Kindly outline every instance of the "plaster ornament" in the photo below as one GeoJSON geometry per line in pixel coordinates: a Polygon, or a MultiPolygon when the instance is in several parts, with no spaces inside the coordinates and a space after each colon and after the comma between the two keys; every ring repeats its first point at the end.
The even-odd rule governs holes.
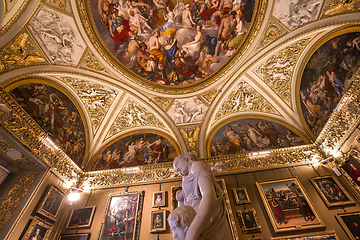
{"type": "Polygon", "coordinates": [[[223,203],[224,199],[223,200],[224,193],[217,183],[214,176],[211,172],[208,166],[204,163],[199,161],[195,161],[195,156],[191,153],[186,154],[182,154],[175,158],[173,164],[175,170],[183,175],[182,186],[182,190],[177,193],[176,197],[180,204],[190,205],[195,210],[196,214],[192,222],[186,232],[185,240],[194,240],[198,239],[200,235],[205,239],[210,240],[227,240],[232,239],[230,228],[226,218],[226,210],[223,203]]]}

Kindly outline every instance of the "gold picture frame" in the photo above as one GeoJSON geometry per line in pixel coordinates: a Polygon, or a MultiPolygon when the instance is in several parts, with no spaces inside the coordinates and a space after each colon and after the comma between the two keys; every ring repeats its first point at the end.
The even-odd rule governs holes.
{"type": "Polygon", "coordinates": [[[62,204],[65,197],[65,194],[56,187],[54,185],[50,185],[46,192],[46,193],[39,206],[36,212],[54,221],[55,221],[62,204]]]}
{"type": "MultiPolygon", "coordinates": [[[[315,238],[313,237],[324,236],[323,240],[340,240],[334,230],[330,230],[332,231],[319,232],[302,234],[289,236],[277,237],[270,237],[270,240],[310,240],[315,238]],[[333,238],[328,238],[331,237],[333,238]]],[[[317,238],[318,240],[322,240],[321,238],[317,238]]]]}
{"type": "Polygon", "coordinates": [[[96,208],[96,206],[89,206],[91,207],[86,207],[82,208],[72,209],[69,220],[68,220],[66,229],[67,228],[81,228],[90,227],[92,222],[93,218],[96,208]]]}
{"type": "Polygon", "coordinates": [[[324,223],[315,209],[311,201],[297,177],[268,181],[256,182],[256,184],[269,218],[275,232],[276,233],[318,228],[325,227],[324,223]]]}
{"type": "Polygon", "coordinates": [[[142,211],[145,191],[134,191],[132,192],[125,192],[115,193],[109,194],[104,213],[104,217],[101,225],[99,234],[97,240],[107,239],[109,235],[111,230],[118,224],[122,224],[121,230],[118,234],[128,239],[139,240],[140,232],[140,225],[141,223],[142,211]],[[128,228],[133,225],[133,229],[128,228]]]}
{"type": "Polygon", "coordinates": [[[249,209],[240,210],[236,211],[242,231],[243,234],[259,233],[262,232],[262,229],[259,221],[256,215],[256,210],[253,208],[249,209]]]}
{"type": "MultiPolygon", "coordinates": [[[[231,206],[228,193],[224,179],[216,179],[217,182],[223,191],[224,193],[224,203],[226,211],[227,217],[231,231],[232,235],[232,240],[237,240],[239,239],[237,230],[235,220],[231,206]]],[[[182,186],[181,185],[171,186],[171,210],[173,210],[178,207],[178,202],[176,199],[176,192],[182,190],[182,186]]]]}
{"type": "Polygon", "coordinates": [[[155,210],[151,211],[150,231],[152,233],[161,232],[166,231],[166,210],[162,210],[158,209],[160,210],[155,210]]]}
{"type": "Polygon", "coordinates": [[[153,192],[153,196],[152,207],[161,207],[166,206],[167,192],[168,191],[155,191],[157,192],[153,192]]]}
{"type": "Polygon", "coordinates": [[[52,229],[53,225],[47,222],[40,218],[35,216],[33,220],[31,222],[24,235],[21,239],[22,240],[30,240],[38,234],[40,237],[45,240],[48,239],[52,229]]]}
{"type": "Polygon", "coordinates": [[[356,211],[358,212],[347,212],[336,214],[335,216],[338,221],[348,236],[350,240],[356,240],[356,235],[355,237],[354,232],[357,236],[360,232],[360,211],[356,211]]]}
{"type": "Polygon", "coordinates": [[[350,195],[335,177],[331,175],[326,175],[328,176],[319,176],[310,178],[310,180],[321,197],[327,206],[327,207],[340,206],[356,204],[355,203],[353,199],[350,195]]]}
{"type": "Polygon", "coordinates": [[[237,204],[245,204],[250,203],[250,201],[249,196],[245,187],[241,187],[243,188],[233,188],[233,192],[236,203],[237,204]]]}

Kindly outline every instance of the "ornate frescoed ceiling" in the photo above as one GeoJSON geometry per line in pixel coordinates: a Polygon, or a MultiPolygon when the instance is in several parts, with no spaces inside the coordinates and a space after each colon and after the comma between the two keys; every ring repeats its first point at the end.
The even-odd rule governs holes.
{"type": "MultiPolygon", "coordinates": [[[[0,54],[1,120],[3,127],[47,164],[58,169],[58,175],[77,181],[84,171],[100,170],[96,172],[87,172],[90,185],[98,184],[96,179],[108,169],[121,168],[108,178],[109,182],[125,168],[140,166],[144,169],[159,169],[157,174],[146,177],[139,175],[136,181],[159,180],[177,175],[166,170],[176,154],[190,152],[211,162],[223,161],[223,171],[233,171],[255,166],[244,164],[240,159],[250,159],[252,152],[268,152],[273,155],[272,164],[295,163],[314,150],[312,143],[322,143],[332,121],[345,102],[343,97],[356,92],[355,80],[359,66],[360,42],[359,2],[355,1],[326,0],[296,1],[275,0],[207,1],[128,1],[19,0],[0,2],[0,9],[5,9],[0,15],[0,54]],[[39,150],[39,146],[50,146],[47,136],[55,143],[56,153],[39,150]],[[292,160],[288,151],[294,151],[303,157],[292,160]],[[31,126],[26,134],[21,131],[21,124],[31,126]],[[97,9],[98,4],[103,6],[102,17],[97,9]],[[329,75],[322,75],[324,69],[328,69],[329,75]],[[214,54],[218,44],[219,54],[214,54]],[[157,45],[156,52],[150,47],[157,45]],[[226,159],[233,162],[224,164],[226,159]],[[162,143],[156,143],[162,137],[162,143]]],[[[266,160],[259,160],[256,167],[266,166],[266,160]]],[[[124,183],[134,181],[124,178],[124,183]]]]}

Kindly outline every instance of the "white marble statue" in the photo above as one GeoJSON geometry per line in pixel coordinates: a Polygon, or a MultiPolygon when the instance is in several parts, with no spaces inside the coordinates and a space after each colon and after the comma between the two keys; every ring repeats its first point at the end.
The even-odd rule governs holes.
{"type": "Polygon", "coordinates": [[[195,210],[196,214],[192,222],[186,232],[185,240],[194,240],[199,239],[200,235],[207,240],[228,240],[232,238],[230,228],[226,218],[226,212],[223,200],[224,193],[216,182],[215,178],[206,164],[199,161],[195,161],[195,156],[190,153],[180,155],[174,159],[173,165],[176,171],[183,175],[182,186],[182,190],[176,194],[177,200],[181,203],[191,206],[195,210]]]}
{"type": "MultiPolygon", "coordinates": [[[[191,206],[185,205],[177,208],[172,211],[169,216],[167,220],[169,224],[170,228],[170,229],[173,233],[173,240],[184,240],[188,229],[197,213],[195,211],[191,206]]],[[[199,237],[197,240],[203,239],[199,237]]]]}

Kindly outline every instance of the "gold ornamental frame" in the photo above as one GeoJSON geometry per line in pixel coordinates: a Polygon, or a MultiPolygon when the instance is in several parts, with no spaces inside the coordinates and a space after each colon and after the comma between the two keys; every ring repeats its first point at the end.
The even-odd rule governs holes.
{"type": "Polygon", "coordinates": [[[43,240],[48,240],[49,238],[49,236],[53,227],[53,225],[45,221],[40,218],[35,216],[33,220],[31,222],[24,235],[21,239],[22,240],[27,240],[31,238],[31,235],[35,230],[38,225],[38,229],[42,228],[46,229],[46,231],[44,235],[42,237],[43,240]]]}
{"type": "Polygon", "coordinates": [[[167,211],[164,209],[160,209],[158,210],[152,210],[150,214],[151,214],[150,219],[151,219],[150,224],[150,232],[153,233],[162,232],[166,231],[167,222],[166,219],[167,219],[166,216],[167,211]],[[154,222],[155,221],[154,217],[155,213],[157,217],[160,213],[162,216],[161,222],[162,226],[162,227],[159,228],[155,227],[154,222]]]}
{"type": "Polygon", "coordinates": [[[319,236],[323,236],[330,235],[334,236],[337,240],[340,240],[337,235],[335,231],[327,231],[325,232],[320,232],[310,233],[295,235],[290,236],[276,237],[270,237],[270,240],[283,240],[281,239],[290,240],[299,240],[299,238],[304,238],[301,240],[310,240],[313,238],[309,238],[307,237],[319,236]]]}

